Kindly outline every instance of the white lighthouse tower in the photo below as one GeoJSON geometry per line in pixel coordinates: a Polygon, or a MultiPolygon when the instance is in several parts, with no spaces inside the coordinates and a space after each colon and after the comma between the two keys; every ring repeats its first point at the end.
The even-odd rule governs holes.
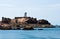
{"type": "Polygon", "coordinates": [[[24,15],[24,17],[27,17],[27,12],[25,12],[24,15]]]}

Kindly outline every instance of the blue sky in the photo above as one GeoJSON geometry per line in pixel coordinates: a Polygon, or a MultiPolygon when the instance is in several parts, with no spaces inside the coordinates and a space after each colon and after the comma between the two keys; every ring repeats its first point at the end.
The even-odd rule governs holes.
{"type": "Polygon", "coordinates": [[[24,16],[24,12],[27,12],[28,16],[37,18],[38,19],[44,19],[48,20],[51,24],[58,25],[60,25],[60,16],[59,18],[60,14],[60,0],[0,0],[0,20],[2,16],[3,17],[7,17],[12,18],[20,16],[24,16]]]}

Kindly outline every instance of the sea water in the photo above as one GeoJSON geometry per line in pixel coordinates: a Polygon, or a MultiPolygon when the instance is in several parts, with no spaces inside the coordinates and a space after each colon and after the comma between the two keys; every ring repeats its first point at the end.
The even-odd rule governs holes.
{"type": "Polygon", "coordinates": [[[43,28],[43,30],[36,30],[38,29],[34,30],[0,30],[0,39],[60,39],[60,28],[43,28]]]}

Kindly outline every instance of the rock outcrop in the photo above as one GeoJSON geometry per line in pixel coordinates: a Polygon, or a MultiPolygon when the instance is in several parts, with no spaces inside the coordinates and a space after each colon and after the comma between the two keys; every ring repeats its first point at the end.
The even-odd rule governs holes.
{"type": "Polygon", "coordinates": [[[25,30],[33,30],[35,29],[31,26],[26,26],[22,29],[25,30]]]}
{"type": "Polygon", "coordinates": [[[27,20],[26,23],[31,24],[37,24],[37,19],[35,18],[31,18],[27,20]]]}
{"type": "Polygon", "coordinates": [[[11,21],[11,19],[9,18],[2,17],[2,23],[7,23],[8,25],[11,21]]]}
{"type": "Polygon", "coordinates": [[[36,23],[40,24],[45,25],[43,24],[51,25],[47,20],[41,19],[43,20],[38,20],[38,22],[36,23]]]}
{"type": "Polygon", "coordinates": [[[26,23],[29,24],[36,24],[37,23],[37,19],[36,18],[26,17],[15,17],[15,18],[17,21],[17,23],[22,24],[26,23]]]}

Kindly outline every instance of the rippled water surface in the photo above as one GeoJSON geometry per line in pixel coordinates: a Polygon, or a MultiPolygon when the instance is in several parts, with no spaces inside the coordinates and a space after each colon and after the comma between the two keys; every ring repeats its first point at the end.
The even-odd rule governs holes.
{"type": "Polygon", "coordinates": [[[0,39],[60,39],[60,28],[45,28],[42,30],[0,30],[0,39]]]}

